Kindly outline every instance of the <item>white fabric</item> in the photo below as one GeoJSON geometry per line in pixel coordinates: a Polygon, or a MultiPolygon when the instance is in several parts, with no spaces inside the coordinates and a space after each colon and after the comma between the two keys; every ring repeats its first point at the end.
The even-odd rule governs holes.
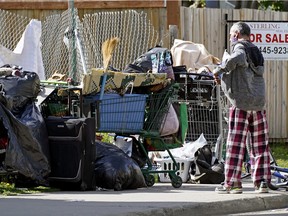
{"type": "Polygon", "coordinates": [[[219,59],[210,54],[206,49],[203,44],[200,44],[194,43],[190,41],[184,41],[179,39],[175,39],[174,42],[173,47],[172,45],[171,50],[173,61],[173,66],[177,66],[186,65],[187,68],[192,72],[197,72],[197,70],[204,66],[208,68],[212,72],[216,64],[220,63],[219,59]]]}
{"type": "Polygon", "coordinates": [[[41,37],[41,21],[36,20],[32,19],[26,28],[22,36],[15,49],[12,51],[8,49],[2,45],[0,45],[0,66],[7,64],[16,65],[22,67],[24,71],[36,72],[39,76],[40,80],[45,80],[45,75],[42,57],[40,37],[41,37]]]}

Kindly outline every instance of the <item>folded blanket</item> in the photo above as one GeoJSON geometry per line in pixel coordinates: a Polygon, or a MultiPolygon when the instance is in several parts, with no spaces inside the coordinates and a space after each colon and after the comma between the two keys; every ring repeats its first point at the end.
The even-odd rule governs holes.
{"type": "MultiPolygon", "coordinates": [[[[151,74],[153,73],[125,73],[121,72],[107,71],[107,78],[105,86],[105,91],[115,89],[126,89],[128,85],[133,85],[133,87],[147,86],[151,86],[165,83],[167,79],[167,74],[165,73],[151,74]]],[[[82,87],[83,95],[100,92],[102,81],[102,77],[105,72],[103,69],[92,69],[91,73],[85,74],[83,78],[83,85],[82,87]]]]}

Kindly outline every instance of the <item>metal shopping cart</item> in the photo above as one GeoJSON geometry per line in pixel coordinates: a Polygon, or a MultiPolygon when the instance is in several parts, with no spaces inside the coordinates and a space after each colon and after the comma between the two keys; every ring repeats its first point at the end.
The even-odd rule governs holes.
{"type": "Polygon", "coordinates": [[[226,124],[224,112],[225,104],[223,104],[223,98],[220,86],[215,84],[212,76],[205,74],[192,73],[184,72],[179,72],[175,74],[176,81],[180,84],[179,98],[178,100],[187,103],[188,125],[188,129],[186,137],[186,141],[193,141],[197,140],[202,133],[207,141],[207,142],[215,152],[215,156],[219,159],[223,158],[222,157],[223,140],[225,129],[226,129],[225,124],[226,124]]]}
{"type": "Polygon", "coordinates": [[[147,160],[147,166],[142,169],[146,182],[147,186],[153,186],[155,182],[154,174],[159,174],[164,173],[168,175],[171,181],[173,187],[177,188],[181,187],[183,181],[181,177],[177,174],[180,168],[180,164],[176,161],[174,157],[170,151],[170,149],[181,147],[183,143],[183,140],[175,139],[166,139],[160,135],[163,128],[163,123],[168,113],[170,107],[177,98],[179,88],[179,84],[173,84],[163,89],[159,92],[150,94],[147,99],[146,116],[142,133],[140,135],[140,144],[148,159],[148,151],[167,151],[172,161],[168,169],[163,168],[159,169],[155,169],[155,164],[153,164],[151,160],[147,160]]]}
{"type": "MultiPolygon", "coordinates": [[[[161,135],[161,130],[171,104],[177,98],[179,86],[178,84],[168,84],[166,87],[158,91],[147,94],[128,94],[120,95],[116,93],[105,93],[101,90],[99,94],[90,97],[85,97],[85,101],[95,102],[96,131],[98,132],[113,133],[125,136],[137,135],[140,147],[144,153],[146,158],[147,164],[141,169],[144,176],[147,186],[153,186],[155,182],[154,173],[167,173],[171,180],[173,187],[178,188],[182,186],[182,179],[175,173],[180,169],[169,149],[182,146],[182,142],[178,140],[174,142],[173,141],[168,143],[161,135]],[[148,151],[162,151],[166,150],[173,161],[173,168],[168,170],[163,170],[155,169],[155,165],[150,159],[148,155],[148,151]]],[[[105,84],[105,76],[104,74],[102,85],[103,87],[105,84]]]]}

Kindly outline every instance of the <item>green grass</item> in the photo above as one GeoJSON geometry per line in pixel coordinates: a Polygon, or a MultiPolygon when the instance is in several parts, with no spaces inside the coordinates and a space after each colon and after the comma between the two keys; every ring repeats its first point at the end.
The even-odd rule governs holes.
{"type": "Polygon", "coordinates": [[[275,159],[278,166],[284,167],[288,168],[288,143],[272,143],[274,144],[270,144],[270,149],[271,147],[272,154],[275,159]]]}
{"type": "Polygon", "coordinates": [[[16,188],[14,184],[13,183],[1,182],[0,183],[0,195],[7,196],[15,196],[19,194],[32,194],[44,192],[49,192],[58,191],[58,189],[54,189],[49,187],[45,187],[41,186],[29,188],[16,188]]]}
{"type": "Polygon", "coordinates": [[[114,142],[114,138],[113,134],[109,133],[96,133],[97,138],[103,142],[109,143],[113,143],[114,142]]]}

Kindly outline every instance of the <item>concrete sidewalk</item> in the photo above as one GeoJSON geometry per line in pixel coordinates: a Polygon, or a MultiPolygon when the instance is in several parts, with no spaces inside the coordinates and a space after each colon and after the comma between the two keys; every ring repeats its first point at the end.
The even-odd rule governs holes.
{"type": "Polygon", "coordinates": [[[0,197],[0,216],[58,216],[143,216],[182,216],[205,215],[221,215],[253,211],[260,211],[269,209],[282,208],[288,207],[288,191],[283,190],[271,191],[267,194],[258,194],[254,192],[252,182],[246,180],[243,184],[243,194],[217,194],[214,190],[217,185],[191,184],[187,183],[183,184],[181,188],[176,189],[172,187],[170,183],[156,183],[153,187],[134,190],[115,191],[111,190],[102,191],[72,192],[63,191],[59,192],[24,195],[20,195],[11,197],[0,197]]]}

